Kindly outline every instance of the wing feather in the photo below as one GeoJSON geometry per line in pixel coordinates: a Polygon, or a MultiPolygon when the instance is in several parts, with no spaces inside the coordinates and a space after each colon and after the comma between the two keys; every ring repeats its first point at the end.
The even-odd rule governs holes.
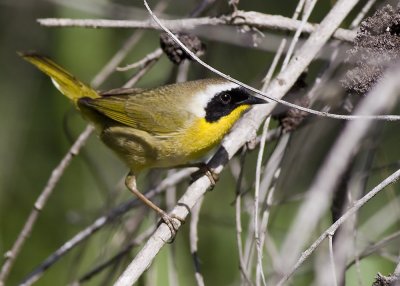
{"type": "Polygon", "coordinates": [[[171,96],[164,93],[157,93],[144,91],[142,93],[130,95],[109,95],[104,97],[93,99],[89,98],[85,98],[78,103],[96,111],[113,120],[136,129],[142,130],[156,136],[167,137],[184,130],[194,117],[193,114],[185,109],[186,100],[180,96],[171,96]],[[179,105],[177,101],[180,100],[179,105]]]}

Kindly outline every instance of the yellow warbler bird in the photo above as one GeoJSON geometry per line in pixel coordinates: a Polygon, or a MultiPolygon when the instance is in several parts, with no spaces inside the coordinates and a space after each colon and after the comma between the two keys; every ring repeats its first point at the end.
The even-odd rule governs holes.
{"type": "Polygon", "coordinates": [[[153,203],[137,190],[135,176],[144,169],[157,167],[161,168],[185,165],[204,156],[213,148],[219,144],[223,137],[240,117],[242,113],[250,108],[254,104],[266,103],[265,101],[252,96],[244,89],[233,83],[221,78],[199,80],[167,85],[151,89],[117,89],[102,93],[96,91],[76,78],[71,74],[48,58],[34,53],[18,53],[21,57],[34,65],[50,77],[58,90],[71,100],[84,117],[95,126],[101,140],[109,147],[127,164],[130,169],[126,182],[128,189],[159,214],[163,220],[173,232],[173,218],[153,203]]]}

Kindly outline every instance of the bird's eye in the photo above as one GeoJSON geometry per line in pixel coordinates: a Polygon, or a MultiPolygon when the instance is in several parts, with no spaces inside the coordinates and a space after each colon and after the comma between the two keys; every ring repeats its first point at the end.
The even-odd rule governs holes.
{"type": "Polygon", "coordinates": [[[231,96],[227,93],[222,93],[220,96],[220,101],[224,104],[229,104],[231,101],[231,96]]]}

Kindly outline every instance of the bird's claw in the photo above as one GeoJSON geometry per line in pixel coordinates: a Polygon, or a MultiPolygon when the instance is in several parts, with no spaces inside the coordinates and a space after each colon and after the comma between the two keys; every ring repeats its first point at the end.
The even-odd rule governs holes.
{"type": "Polygon", "coordinates": [[[192,179],[190,183],[192,183],[199,178],[204,175],[206,175],[210,181],[211,185],[210,187],[210,191],[213,190],[216,184],[216,183],[219,179],[219,175],[212,170],[212,169],[207,166],[207,164],[203,164],[199,166],[198,165],[199,170],[191,174],[191,177],[192,179]]]}
{"type": "Polygon", "coordinates": [[[174,214],[171,214],[171,215],[164,212],[161,215],[160,213],[161,219],[160,223],[164,222],[168,227],[171,233],[171,238],[167,241],[165,242],[169,243],[173,243],[175,239],[177,232],[180,226],[181,225],[185,223],[185,221],[183,218],[179,217],[174,214]],[[179,223],[176,222],[179,221],[179,223]]]}

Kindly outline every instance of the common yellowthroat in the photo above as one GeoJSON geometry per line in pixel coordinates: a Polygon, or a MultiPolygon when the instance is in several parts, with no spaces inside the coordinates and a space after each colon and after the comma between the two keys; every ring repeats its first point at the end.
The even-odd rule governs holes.
{"type": "Polygon", "coordinates": [[[58,90],[71,100],[84,117],[95,126],[101,140],[117,154],[131,168],[126,180],[127,187],[144,202],[156,211],[173,231],[172,217],[154,204],[137,190],[135,176],[145,168],[182,166],[200,158],[221,142],[223,137],[246,110],[254,104],[266,103],[265,101],[252,96],[244,89],[235,84],[220,78],[198,80],[162,86],[154,89],[117,89],[101,93],[80,81],[71,74],[48,58],[34,53],[18,53],[21,57],[34,65],[50,77],[58,90]]]}

